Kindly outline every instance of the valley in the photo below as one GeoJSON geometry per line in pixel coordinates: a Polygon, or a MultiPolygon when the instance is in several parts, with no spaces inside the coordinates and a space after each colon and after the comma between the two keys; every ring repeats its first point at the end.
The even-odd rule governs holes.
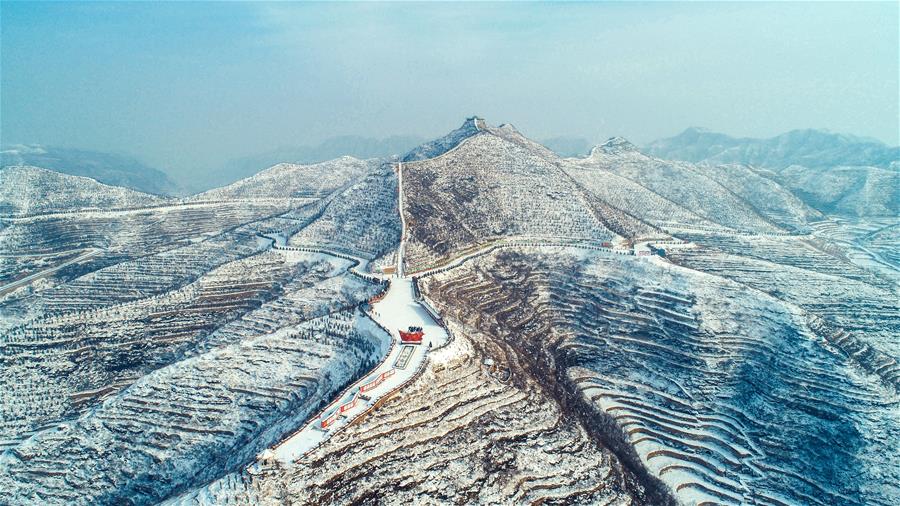
{"type": "Polygon", "coordinates": [[[658,158],[662,152],[689,152],[671,143],[646,151],[613,137],[583,158],[562,158],[506,124],[496,127],[472,116],[461,127],[402,156],[367,160],[344,157],[312,165],[279,164],[230,185],[185,198],[152,196],[34,167],[3,168],[0,188],[0,486],[15,504],[767,504],[893,504],[900,499],[900,340],[896,201],[872,197],[872,185],[897,177],[890,167],[855,172],[826,195],[803,192],[808,175],[798,169],[773,171],[728,160],[721,164],[658,158]],[[421,344],[400,335],[422,329],[421,344]]]}

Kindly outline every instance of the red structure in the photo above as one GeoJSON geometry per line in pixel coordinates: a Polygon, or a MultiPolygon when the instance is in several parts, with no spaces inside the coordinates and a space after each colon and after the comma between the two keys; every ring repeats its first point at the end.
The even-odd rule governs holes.
{"type": "Polygon", "coordinates": [[[398,330],[401,338],[401,343],[408,344],[421,344],[424,334],[422,327],[409,326],[408,331],[398,330]]]}
{"type": "Polygon", "coordinates": [[[343,413],[352,409],[357,405],[359,398],[359,392],[353,395],[352,399],[348,402],[340,406],[338,412],[343,413]]]}
{"type": "Polygon", "coordinates": [[[389,371],[384,372],[379,375],[373,380],[366,384],[361,386],[360,389],[361,392],[366,392],[371,390],[379,386],[386,379],[394,374],[394,369],[387,370],[389,371]]]}
{"type": "Polygon", "coordinates": [[[324,417],[321,421],[321,428],[327,428],[336,422],[340,414],[340,410],[335,410],[330,416],[324,417]]]}

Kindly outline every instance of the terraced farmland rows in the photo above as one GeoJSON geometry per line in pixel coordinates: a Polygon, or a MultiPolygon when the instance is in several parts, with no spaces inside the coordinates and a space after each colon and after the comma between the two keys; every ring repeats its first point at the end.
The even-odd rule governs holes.
{"type": "Polygon", "coordinates": [[[113,394],[142,374],[176,360],[183,354],[239,341],[243,336],[268,334],[288,325],[356,304],[372,295],[378,289],[342,272],[349,263],[340,261],[334,265],[313,255],[289,254],[294,258],[286,263],[284,254],[270,252],[224,265],[180,289],[111,308],[95,307],[87,311],[59,313],[34,320],[7,333],[0,344],[6,371],[2,378],[8,392],[3,407],[1,434],[10,446],[46,424],[82,411],[101,398],[113,394]],[[39,371],[43,380],[38,382],[32,380],[39,371]]]}
{"type": "Polygon", "coordinates": [[[161,500],[180,487],[204,479],[212,479],[245,463],[252,455],[304,420],[323,400],[368,368],[384,350],[387,338],[360,313],[346,310],[208,351],[146,375],[114,397],[72,421],[39,433],[0,457],[0,487],[20,501],[37,501],[45,504],[144,503],[161,500]]]}
{"type": "Polygon", "coordinates": [[[295,246],[318,247],[346,252],[369,260],[373,260],[384,255],[395,248],[400,239],[400,220],[398,212],[397,177],[390,164],[385,164],[356,182],[329,202],[320,215],[312,224],[291,236],[290,245],[295,246]]]}
{"type": "MultiPolygon", "coordinates": [[[[369,369],[386,351],[385,333],[355,308],[382,289],[377,283],[347,271],[355,262],[310,252],[274,250],[260,232],[287,229],[287,236],[314,226],[312,238],[347,234],[319,222],[356,223],[345,241],[348,249],[376,257],[390,250],[397,203],[385,199],[369,201],[364,193],[382,190],[382,173],[355,186],[348,180],[317,180],[319,202],[300,198],[273,200],[261,195],[216,203],[200,202],[149,210],[99,211],[14,219],[1,233],[20,241],[23,251],[40,242],[36,255],[92,245],[104,246],[102,262],[83,263],[2,300],[4,334],[0,343],[4,400],[0,405],[0,486],[16,503],[73,504],[156,502],[183,488],[220,477],[246,463],[257,453],[291,431],[335,393],[369,369]],[[370,241],[363,232],[374,223],[381,227],[370,241]]],[[[18,255],[14,242],[5,241],[3,255],[18,255]]],[[[369,165],[361,161],[346,171],[348,178],[369,165]]],[[[291,178],[290,172],[280,171],[275,179],[291,178]]],[[[238,192],[255,192],[245,185],[238,192]]]]}
{"type": "Polygon", "coordinates": [[[897,454],[889,447],[899,436],[897,393],[858,371],[843,355],[828,348],[793,313],[772,299],[747,293],[742,286],[687,272],[619,257],[593,256],[586,260],[517,254],[508,251],[483,257],[468,265],[428,278],[422,288],[445,312],[468,305],[456,316],[481,331],[497,336],[521,351],[530,367],[558,377],[567,390],[580,393],[575,407],[602,442],[640,474],[641,467],[667,484],[681,501],[702,503],[823,504],[891,504],[899,495],[897,454]]]}
{"type": "Polygon", "coordinates": [[[203,503],[238,504],[259,500],[261,504],[293,503],[300,504],[353,504],[377,502],[381,504],[458,504],[483,503],[548,504],[630,504],[644,493],[610,453],[592,441],[583,427],[548,396],[545,387],[522,366],[521,359],[513,349],[482,334],[450,324],[457,338],[451,345],[430,355],[428,368],[422,376],[355,425],[341,431],[291,469],[271,468],[260,476],[230,476],[175,502],[186,505],[201,497],[203,503]],[[483,364],[485,357],[492,357],[508,370],[506,376],[483,364]],[[504,376],[515,381],[503,381],[504,376]]]}
{"type": "Polygon", "coordinates": [[[730,239],[723,240],[717,237],[694,237],[695,241],[711,246],[673,252],[669,257],[674,263],[727,278],[797,305],[823,320],[822,334],[845,352],[864,369],[878,376],[889,385],[900,392],[900,357],[896,354],[900,346],[900,308],[897,304],[897,287],[889,281],[854,266],[810,252],[812,258],[786,253],[777,247],[769,249],[760,248],[736,249],[728,253],[717,251],[718,247],[727,250],[730,239]],[[822,257],[822,261],[815,261],[817,257],[822,257]]]}

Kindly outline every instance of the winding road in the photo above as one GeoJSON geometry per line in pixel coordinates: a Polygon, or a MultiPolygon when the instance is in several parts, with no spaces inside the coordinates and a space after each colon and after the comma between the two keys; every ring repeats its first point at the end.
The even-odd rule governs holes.
{"type": "MultiPolygon", "coordinates": [[[[403,257],[406,236],[406,223],[402,212],[403,206],[402,164],[398,164],[399,204],[401,220],[401,239],[397,255],[397,274],[389,278],[389,288],[382,299],[373,304],[370,316],[383,328],[389,329],[391,341],[389,351],[381,362],[362,378],[343,390],[326,408],[307,422],[304,426],[281,442],[261,454],[259,460],[263,462],[274,460],[283,466],[289,466],[323,443],[332,435],[375,407],[380,400],[390,395],[416,377],[425,365],[428,351],[446,343],[449,337],[446,331],[416,298],[413,278],[404,276],[403,257]],[[418,345],[405,345],[400,342],[399,329],[405,329],[409,326],[421,326],[424,332],[423,343],[418,345]],[[401,365],[397,363],[401,353],[406,356],[401,365]]],[[[275,237],[268,236],[274,249],[290,249],[275,237]]],[[[251,472],[260,468],[260,461],[250,467],[251,472]]],[[[324,255],[330,252],[320,249],[324,255]]]]}

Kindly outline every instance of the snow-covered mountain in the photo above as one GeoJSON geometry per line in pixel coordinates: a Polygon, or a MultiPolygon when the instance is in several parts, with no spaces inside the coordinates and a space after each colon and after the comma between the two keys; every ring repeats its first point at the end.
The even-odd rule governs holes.
{"type": "Polygon", "coordinates": [[[774,169],[733,161],[672,161],[615,137],[581,157],[563,158],[507,124],[495,127],[475,116],[447,135],[417,147],[400,159],[340,158],[312,165],[282,163],[234,183],[184,199],[170,200],[30,166],[0,170],[0,488],[10,504],[648,504],[895,504],[899,502],[900,308],[896,170],[870,167],[811,168],[795,165],[774,169]],[[376,400],[359,386],[373,380],[371,372],[387,356],[397,330],[379,325],[377,299],[394,283],[412,283],[417,302],[401,309],[431,314],[450,335],[449,343],[415,350],[425,356],[407,384],[376,400]],[[322,440],[293,462],[273,461],[268,450],[306,424],[342,412],[335,401],[345,395],[365,404],[363,414],[342,420],[340,429],[313,428],[322,440]],[[414,281],[394,277],[398,258],[414,281]]]}
{"type": "Polygon", "coordinates": [[[10,145],[3,147],[0,153],[0,167],[11,166],[35,166],[71,175],[89,177],[107,185],[120,186],[155,195],[176,195],[182,191],[163,171],[155,169],[127,156],[101,152],[39,145],[10,145]]]}
{"type": "Polygon", "coordinates": [[[801,166],[791,166],[782,170],[772,178],[817,209],[825,213],[853,218],[866,217],[900,217],[900,170],[874,167],[858,167],[844,166],[825,169],[813,169],[801,166]]]}
{"type": "Polygon", "coordinates": [[[482,122],[478,130],[455,144],[454,148],[431,158],[403,163],[408,198],[404,202],[404,211],[415,222],[407,249],[410,270],[417,270],[446,261],[464,251],[477,247],[506,236],[551,236],[600,241],[612,240],[615,234],[598,219],[574,182],[554,161],[558,158],[544,147],[527,140],[510,126],[495,128],[486,126],[482,122]]]}
{"type": "Polygon", "coordinates": [[[644,154],[624,138],[614,138],[595,148],[587,158],[566,159],[574,177],[614,205],[663,228],[675,228],[694,225],[705,227],[716,224],[729,229],[771,233],[791,229],[803,229],[809,221],[820,219],[821,215],[779,184],[744,165],[715,165],[670,161],[644,154]]]}
{"type": "Polygon", "coordinates": [[[343,156],[334,160],[308,165],[281,163],[267,169],[223,187],[210,190],[192,197],[193,200],[209,200],[265,198],[288,198],[321,197],[344,185],[353,179],[361,176],[382,162],[375,160],[361,160],[348,156],[343,156]]]}
{"type": "Polygon", "coordinates": [[[408,152],[402,157],[403,161],[411,161],[422,160],[436,157],[452,149],[468,138],[474,135],[480,131],[483,119],[474,116],[466,119],[462,126],[437,139],[424,143],[408,152]]]}
{"type": "Polygon", "coordinates": [[[345,156],[350,156],[361,159],[384,158],[404,153],[424,142],[423,138],[411,136],[392,136],[381,139],[357,136],[340,136],[327,139],[318,144],[298,146],[286,146],[262,153],[242,157],[228,161],[208,173],[197,174],[190,182],[192,186],[202,191],[230,184],[238,180],[254,175],[263,167],[270,167],[281,163],[304,164],[312,164],[345,156]]]}
{"type": "Polygon", "coordinates": [[[130,208],[158,205],[167,202],[166,198],[143,193],[119,186],[106,185],[88,177],[75,176],[33,166],[10,166],[0,169],[0,214],[28,214],[54,212],[66,212],[89,208],[107,209],[130,208]]]}
{"type": "Polygon", "coordinates": [[[890,147],[876,140],[812,129],[791,131],[768,139],[738,138],[693,127],[676,136],[655,141],[646,146],[646,153],[660,158],[698,162],[750,164],[756,166],[779,170],[795,164],[813,168],[827,168],[841,166],[869,166],[887,168],[896,163],[900,163],[900,147],[890,147]]]}
{"type": "Polygon", "coordinates": [[[740,139],[692,127],[676,137],[656,141],[647,146],[646,153],[663,158],[713,164],[734,164],[751,165],[756,173],[776,182],[818,211],[854,218],[865,216],[897,216],[900,212],[900,147],[890,147],[874,140],[817,130],[797,130],[768,139],[740,139]]]}

